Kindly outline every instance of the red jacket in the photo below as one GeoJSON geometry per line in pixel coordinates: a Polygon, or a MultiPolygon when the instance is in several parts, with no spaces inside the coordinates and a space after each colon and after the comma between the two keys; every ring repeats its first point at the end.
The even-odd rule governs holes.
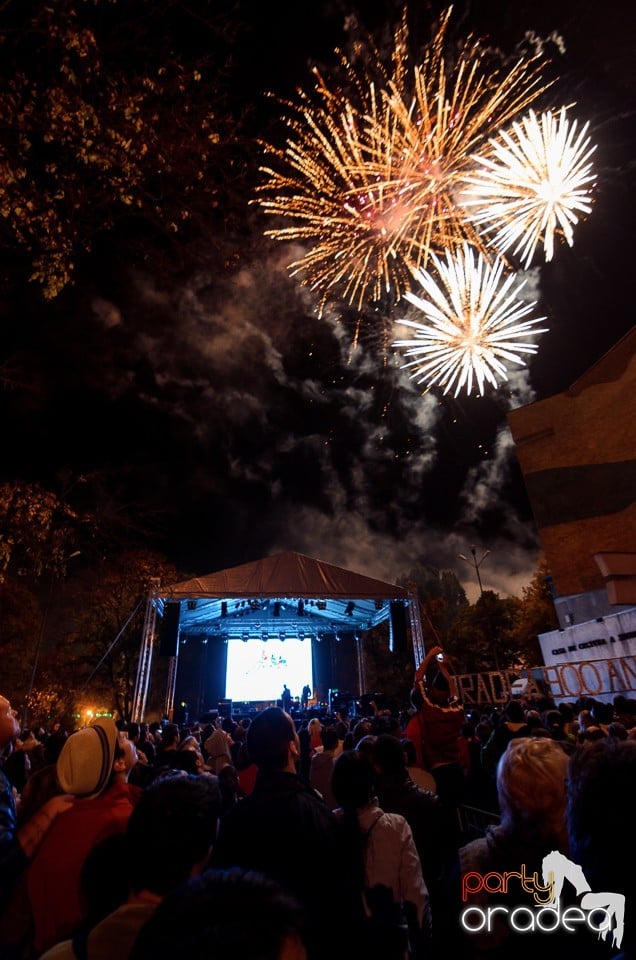
{"type": "Polygon", "coordinates": [[[94,799],[76,800],[70,810],[58,816],[47,832],[38,851],[27,869],[26,883],[34,925],[34,948],[37,955],[58,942],[71,937],[74,927],[82,918],[80,883],[80,873],[87,854],[100,841],[113,834],[124,832],[129,817],[140,794],[140,788],[124,783],[117,783],[94,799]]]}
{"type": "Polygon", "coordinates": [[[457,703],[452,703],[446,706],[436,705],[425,697],[420,713],[422,726],[422,752],[424,765],[429,771],[434,771],[437,766],[450,763],[460,763],[460,757],[458,740],[465,718],[463,707],[457,703]]]}

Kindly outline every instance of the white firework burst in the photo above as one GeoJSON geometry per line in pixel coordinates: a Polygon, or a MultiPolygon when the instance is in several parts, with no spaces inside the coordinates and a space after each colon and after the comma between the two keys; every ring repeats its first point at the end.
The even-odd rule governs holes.
{"type": "Polygon", "coordinates": [[[538,245],[543,244],[546,262],[553,258],[555,235],[563,236],[569,245],[573,246],[573,227],[579,220],[578,214],[590,214],[592,206],[591,191],[597,179],[589,159],[596,148],[587,135],[588,122],[579,131],[576,121],[569,121],[564,106],[558,114],[547,112],[538,115],[533,111],[519,121],[512,124],[511,131],[501,130],[498,137],[489,141],[491,153],[472,157],[483,169],[465,177],[466,188],[463,201],[467,208],[475,208],[468,216],[474,224],[492,238],[489,243],[502,254],[509,250],[520,259],[523,266],[529,266],[538,245]]]}
{"type": "Polygon", "coordinates": [[[424,297],[408,291],[403,296],[426,316],[426,324],[404,318],[395,322],[414,329],[416,338],[395,340],[393,347],[406,347],[404,357],[413,357],[401,367],[413,371],[408,375],[418,383],[427,383],[427,389],[439,384],[446,395],[454,388],[456,398],[463,387],[470,395],[475,379],[481,394],[487,381],[495,387],[508,379],[506,362],[525,366],[522,355],[536,353],[537,345],[527,339],[546,330],[535,326],[546,317],[526,319],[536,304],[521,301],[517,296],[526,281],[514,285],[515,274],[504,275],[504,261],[499,259],[491,264],[467,245],[455,254],[447,250],[445,262],[433,254],[432,258],[439,280],[426,271],[413,271],[414,277],[421,285],[424,297]]]}

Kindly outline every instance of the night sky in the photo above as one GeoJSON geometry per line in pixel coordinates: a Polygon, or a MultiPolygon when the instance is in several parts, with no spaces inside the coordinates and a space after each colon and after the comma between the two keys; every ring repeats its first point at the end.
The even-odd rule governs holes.
{"type": "MultiPolygon", "coordinates": [[[[210,232],[204,241],[231,254],[182,269],[177,283],[168,281],[132,256],[123,235],[121,258],[100,262],[98,249],[72,287],[53,303],[39,303],[31,292],[5,305],[5,369],[22,371],[17,384],[3,390],[3,479],[37,481],[53,489],[76,487],[86,477],[100,477],[105,513],[123,502],[151,543],[187,573],[207,573],[290,549],[392,582],[421,562],[455,570],[474,599],[474,571],[457,557],[472,545],[492,551],[481,570],[484,587],[518,595],[534,570],[539,544],[506,421],[506,410],[565,390],[632,327],[635,122],[634,14],[631,3],[473,1],[454,6],[456,35],[472,31],[511,51],[529,29],[546,38],[555,29],[563,38],[566,52],[555,58],[560,104],[576,102],[576,116],[590,121],[597,181],[592,215],[575,228],[574,247],[559,244],[553,261],[530,271],[530,282],[549,331],[540,337],[538,353],[503,388],[480,397],[444,397],[439,390],[423,395],[401,370],[395,351],[383,351],[381,331],[367,317],[357,347],[352,350],[353,312],[333,306],[319,318],[314,298],[287,273],[290,251],[263,236],[263,220],[245,195],[242,221],[221,238],[210,232]]],[[[232,97],[246,106],[245,162],[256,163],[259,137],[271,136],[276,124],[276,104],[265,93],[286,97],[311,85],[310,64],[319,63],[326,72],[335,61],[334,48],[346,46],[345,17],[354,15],[366,29],[397,21],[399,7],[388,2],[363,4],[357,9],[333,0],[305,4],[244,2],[238,4],[245,35],[232,56],[232,97]]],[[[412,33],[427,37],[431,4],[416,4],[412,33]]]]}

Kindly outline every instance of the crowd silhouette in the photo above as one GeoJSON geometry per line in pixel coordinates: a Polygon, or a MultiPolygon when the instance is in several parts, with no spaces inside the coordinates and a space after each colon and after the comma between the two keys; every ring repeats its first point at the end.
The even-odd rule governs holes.
{"type": "Polygon", "coordinates": [[[569,950],[580,960],[636,960],[635,908],[636,702],[621,694],[610,705],[585,698],[574,704],[519,700],[499,705],[461,705],[436,650],[431,652],[404,707],[351,718],[314,709],[295,715],[271,706],[243,718],[215,717],[209,722],[131,724],[104,716],[77,730],[65,730],[60,722],[23,731],[9,702],[0,695],[0,957],[4,960],[147,960],[179,955],[197,960],[325,960],[437,960],[454,955],[469,960],[567,960],[569,950]]]}

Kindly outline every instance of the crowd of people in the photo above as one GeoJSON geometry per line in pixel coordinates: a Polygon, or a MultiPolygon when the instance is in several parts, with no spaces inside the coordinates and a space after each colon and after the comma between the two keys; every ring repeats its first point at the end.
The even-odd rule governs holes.
{"type": "Polygon", "coordinates": [[[417,673],[409,704],[399,711],[374,709],[369,717],[307,712],[299,719],[280,707],[269,707],[245,718],[215,717],[210,723],[133,723],[102,716],[72,733],[58,724],[23,731],[9,702],[0,695],[0,957],[4,960],[159,960],[179,954],[195,960],[351,960],[439,960],[443,957],[566,960],[568,948],[591,960],[634,960],[636,954],[633,810],[636,791],[636,701],[621,695],[608,704],[584,698],[576,704],[515,700],[501,706],[460,705],[438,649],[431,652],[417,673]],[[552,895],[553,927],[541,922],[552,895]]]}

